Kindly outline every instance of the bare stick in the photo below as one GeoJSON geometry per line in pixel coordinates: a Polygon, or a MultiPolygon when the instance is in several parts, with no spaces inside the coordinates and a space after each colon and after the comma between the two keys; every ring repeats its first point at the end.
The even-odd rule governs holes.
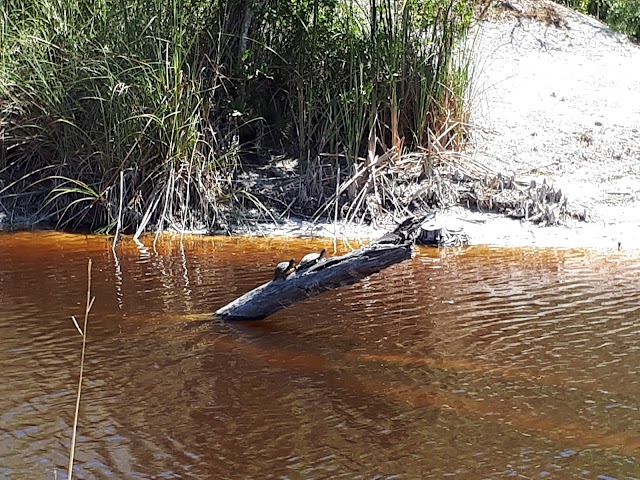
{"type": "Polygon", "coordinates": [[[84,364],[86,345],[87,330],[88,316],[95,299],[95,297],[91,297],[91,273],[92,261],[89,259],[87,268],[88,274],[87,295],[83,330],[80,331],[76,320],[73,316],[72,319],[76,327],[80,332],[83,338],[81,356],[79,380],[77,391],[76,405],[73,426],[69,460],[68,471],[68,479],[71,480],[75,449],[77,426],[79,413],[84,364]]]}
{"type": "Polygon", "coordinates": [[[115,255],[115,251],[118,241],[120,232],[122,225],[123,196],[124,180],[123,172],[121,169],[120,174],[120,195],[119,210],[117,222],[116,230],[112,247],[112,250],[115,255]]]}

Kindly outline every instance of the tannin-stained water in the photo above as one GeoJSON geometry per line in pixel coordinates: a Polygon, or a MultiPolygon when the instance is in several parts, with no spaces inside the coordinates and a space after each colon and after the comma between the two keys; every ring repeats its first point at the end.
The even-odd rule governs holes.
{"type": "Polygon", "coordinates": [[[66,478],[82,340],[70,317],[82,320],[86,295],[87,259],[91,258],[95,303],[90,315],[74,472],[74,478],[497,478],[640,479],[640,258],[636,254],[558,250],[520,250],[477,248],[458,250],[420,249],[413,260],[394,266],[355,285],[326,293],[295,305],[263,321],[227,324],[208,320],[214,310],[272,277],[275,263],[325,247],[334,251],[330,241],[165,237],[154,249],[126,241],[113,252],[108,238],[33,232],[0,234],[0,478],[66,478]]]}

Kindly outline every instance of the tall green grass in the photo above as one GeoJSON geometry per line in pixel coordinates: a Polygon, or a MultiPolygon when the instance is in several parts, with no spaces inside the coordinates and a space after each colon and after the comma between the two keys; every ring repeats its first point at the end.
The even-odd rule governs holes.
{"type": "MultiPolygon", "coordinates": [[[[235,186],[241,149],[259,149],[261,154],[284,154],[298,158],[302,174],[309,179],[320,166],[319,154],[334,153],[346,160],[346,172],[353,171],[369,147],[372,131],[384,145],[413,149],[427,145],[436,132],[456,135],[451,126],[464,119],[465,73],[451,60],[470,23],[471,7],[466,0],[303,0],[298,2],[195,0],[124,0],[120,2],[77,0],[5,0],[0,7],[0,199],[6,208],[23,211],[73,229],[82,226],[111,233],[119,226],[126,230],[161,229],[169,222],[181,228],[215,228],[235,213],[243,197],[257,203],[256,197],[235,186]]],[[[313,182],[307,182],[303,197],[317,196],[313,182]]]]}
{"type": "Polygon", "coordinates": [[[591,15],[605,22],[614,29],[640,40],[640,0],[557,0],[557,2],[591,15]]]}

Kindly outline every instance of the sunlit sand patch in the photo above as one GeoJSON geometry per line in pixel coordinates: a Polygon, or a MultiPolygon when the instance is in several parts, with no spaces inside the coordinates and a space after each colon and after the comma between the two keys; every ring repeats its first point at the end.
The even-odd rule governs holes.
{"type": "Polygon", "coordinates": [[[459,370],[472,373],[477,372],[487,373],[496,376],[509,379],[521,379],[539,382],[555,386],[564,384],[567,380],[558,375],[548,374],[534,374],[517,370],[511,368],[492,365],[486,365],[474,362],[456,359],[433,358],[429,357],[410,355],[376,354],[364,354],[348,354],[347,357],[352,361],[361,361],[387,363],[401,365],[427,366],[450,370],[459,370]]]}
{"type": "Polygon", "coordinates": [[[592,393],[602,391],[596,380],[576,382],[560,374],[548,373],[543,373],[538,370],[530,371],[524,371],[508,367],[481,363],[457,359],[447,359],[413,355],[371,354],[359,353],[357,354],[347,354],[346,358],[352,362],[367,362],[406,366],[423,366],[455,372],[466,373],[480,373],[507,380],[519,380],[530,382],[534,385],[542,385],[569,390],[576,390],[592,393]]]}
{"type": "MultiPolygon", "coordinates": [[[[212,348],[241,353],[260,360],[270,365],[295,371],[320,373],[325,372],[340,371],[340,378],[334,379],[341,387],[348,388],[355,392],[406,404],[415,407],[424,407],[448,409],[468,418],[481,418],[486,421],[498,424],[508,429],[515,429],[584,448],[595,448],[609,450],[632,456],[640,453],[640,433],[631,431],[619,432],[612,432],[586,425],[569,422],[543,414],[525,414],[514,411],[513,401],[494,401],[489,399],[477,400],[464,395],[445,392],[436,387],[398,389],[397,385],[392,385],[386,382],[360,376],[345,380],[345,369],[339,365],[331,362],[320,355],[267,348],[240,342],[231,337],[218,337],[210,343],[212,348]]],[[[429,365],[441,367],[445,365],[449,368],[463,368],[469,371],[484,371],[481,366],[465,362],[432,360],[426,359],[429,365]]],[[[357,358],[377,361],[396,357],[397,363],[414,361],[417,359],[410,357],[360,354],[346,356],[351,359],[357,358]]],[[[531,378],[519,372],[511,372],[518,378],[531,378]]]]}
{"type": "MultiPolygon", "coordinates": [[[[612,432],[586,425],[568,422],[542,415],[530,415],[514,412],[512,402],[497,402],[486,400],[478,401],[462,395],[456,395],[423,389],[409,389],[402,391],[383,391],[384,395],[397,401],[403,402],[415,407],[435,407],[450,408],[462,416],[481,418],[485,421],[499,424],[507,428],[513,428],[585,448],[596,448],[616,451],[626,455],[634,456],[640,454],[640,433],[632,431],[618,432],[612,432]]],[[[367,384],[372,393],[380,392],[382,387],[377,383],[369,382],[367,384]]]]}

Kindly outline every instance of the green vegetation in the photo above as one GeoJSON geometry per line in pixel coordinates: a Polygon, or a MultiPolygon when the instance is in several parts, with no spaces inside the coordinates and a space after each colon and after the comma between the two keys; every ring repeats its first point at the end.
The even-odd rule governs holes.
{"type": "MultiPolygon", "coordinates": [[[[465,68],[453,60],[471,21],[471,4],[465,0],[301,0],[297,1],[139,0],[5,0],[0,7],[0,202],[13,213],[35,214],[66,228],[86,227],[107,232],[161,228],[169,221],[183,228],[215,228],[234,215],[241,205],[260,202],[235,182],[244,150],[266,155],[285,155],[298,159],[303,178],[315,177],[321,152],[336,154],[329,167],[341,160],[344,171],[353,173],[377,137],[378,147],[414,150],[437,138],[442,145],[460,142],[466,111],[464,102],[468,79],[465,68]]],[[[306,198],[325,185],[307,182],[306,198]]]]}
{"type": "Polygon", "coordinates": [[[629,35],[640,41],[640,0],[556,0],[561,4],[568,6],[584,13],[592,15],[605,22],[613,28],[628,35],[629,35]]]}

